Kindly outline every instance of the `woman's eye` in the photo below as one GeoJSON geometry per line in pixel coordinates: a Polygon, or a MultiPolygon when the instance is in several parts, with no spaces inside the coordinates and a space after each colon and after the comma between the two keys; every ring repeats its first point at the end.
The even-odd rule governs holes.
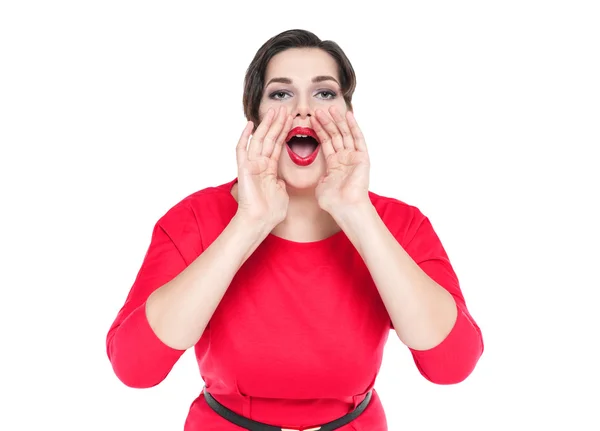
{"type": "Polygon", "coordinates": [[[335,98],[336,94],[334,92],[327,90],[323,90],[325,91],[320,91],[318,94],[319,98],[324,99],[326,100],[335,98]]]}
{"type": "Polygon", "coordinates": [[[285,92],[278,91],[278,92],[271,93],[270,98],[272,99],[279,100],[283,100],[289,95],[285,92]]]}

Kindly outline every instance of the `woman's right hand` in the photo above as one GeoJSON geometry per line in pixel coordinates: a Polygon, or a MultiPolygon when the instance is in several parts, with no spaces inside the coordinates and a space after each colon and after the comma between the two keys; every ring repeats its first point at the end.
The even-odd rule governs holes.
{"type": "Polygon", "coordinates": [[[281,107],[277,113],[273,108],[269,110],[252,136],[252,132],[254,125],[250,120],[243,132],[236,148],[238,171],[238,214],[249,221],[262,224],[271,229],[285,219],[289,200],[284,181],[277,176],[279,158],[287,135],[291,127],[293,119],[287,112],[286,107],[281,107]],[[250,143],[247,142],[251,135],[250,143]]]}

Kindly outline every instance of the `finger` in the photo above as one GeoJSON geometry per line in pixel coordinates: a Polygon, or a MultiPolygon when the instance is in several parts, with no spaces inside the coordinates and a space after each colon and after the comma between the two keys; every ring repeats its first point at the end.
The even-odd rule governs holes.
{"type": "Polygon", "coordinates": [[[343,145],[345,149],[355,150],[356,149],[353,135],[352,134],[344,116],[340,114],[339,110],[335,107],[331,107],[329,111],[339,130],[342,137],[343,145]]]}
{"type": "Polygon", "coordinates": [[[265,116],[257,128],[251,139],[248,151],[249,158],[254,159],[260,155],[262,150],[263,140],[272,123],[275,111],[271,108],[270,108],[265,115],[265,116]]]}
{"type": "Polygon", "coordinates": [[[359,151],[368,152],[367,149],[366,141],[362,132],[360,129],[352,111],[348,111],[346,114],[346,118],[351,132],[353,136],[356,148],[359,151]]]}
{"type": "Polygon", "coordinates": [[[236,147],[236,157],[238,166],[242,164],[247,158],[247,149],[248,141],[251,135],[254,125],[252,121],[248,121],[248,122],[242,133],[240,138],[236,147]]]}
{"type": "Polygon", "coordinates": [[[284,126],[276,143],[272,154],[270,157],[277,163],[279,160],[282,149],[285,144],[286,146],[285,138],[286,140],[287,135],[291,129],[293,121],[293,117],[290,115],[288,115],[284,126]]]}
{"type": "Polygon", "coordinates": [[[333,146],[331,137],[323,128],[320,122],[316,118],[310,117],[311,126],[316,133],[320,141],[323,153],[326,160],[330,155],[335,153],[335,150],[333,146]]]}
{"type": "Polygon", "coordinates": [[[265,137],[263,141],[262,150],[262,156],[270,157],[276,144],[278,138],[284,125],[287,120],[287,110],[285,106],[281,106],[278,112],[277,116],[274,120],[265,137]]]}
{"type": "Polygon", "coordinates": [[[341,134],[334,121],[330,118],[328,114],[321,110],[317,110],[316,113],[317,119],[325,130],[331,137],[333,148],[337,151],[344,149],[343,139],[341,134]]]}

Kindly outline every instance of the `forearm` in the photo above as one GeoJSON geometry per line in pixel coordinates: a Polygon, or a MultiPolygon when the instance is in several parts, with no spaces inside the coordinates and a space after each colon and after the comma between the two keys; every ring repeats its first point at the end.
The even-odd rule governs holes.
{"type": "Polygon", "coordinates": [[[250,223],[236,216],[213,243],[194,261],[183,271],[171,281],[152,293],[146,303],[146,312],[149,324],[162,342],[175,349],[184,350],[195,345],[202,335],[213,314],[238,270],[269,233],[269,228],[256,223],[250,223]]]}
{"type": "Polygon", "coordinates": [[[449,292],[435,282],[420,268],[392,235],[370,203],[366,203],[334,218],[347,235],[363,259],[372,277],[400,340],[411,349],[424,350],[432,348],[441,343],[453,328],[457,317],[457,308],[455,300],[449,292]]]}

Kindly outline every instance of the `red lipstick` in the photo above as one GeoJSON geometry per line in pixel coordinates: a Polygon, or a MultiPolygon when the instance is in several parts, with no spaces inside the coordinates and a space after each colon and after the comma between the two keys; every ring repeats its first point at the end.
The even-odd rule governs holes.
{"type": "Polygon", "coordinates": [[[313,163],[316,159],[318,155],[320,146],[320,141],[313,129],[309,128],[301,127],[294,127],[288,134],[286,138],[286,147],[291,160],[297,165],[302,166],[307,166],[313,163]],[[318,144],[314,151],[309,155],[305,157],[302,157],[292,151],[289,145],[287,145],[290,139],[297,135],[302,135],[309,136],[315,139],[318,144]]]}

